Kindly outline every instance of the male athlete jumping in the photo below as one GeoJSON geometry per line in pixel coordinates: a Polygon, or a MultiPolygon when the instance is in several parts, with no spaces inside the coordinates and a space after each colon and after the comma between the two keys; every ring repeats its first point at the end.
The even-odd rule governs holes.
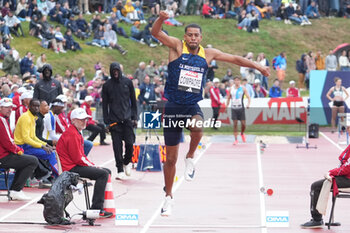
{"type": "MultiPolygon", "coordinates": [[[[171,122],[186,121],[189,119],[195,121],[203,121],[203,114],[197,102],[202,100],[202,94],[205,82],[208,65],[213,60],[228,62],[244,67],[248,67],[259,70],[265,77],[270,75],[269,68],[250,61],[242,57],[224,53],[217,49],[211,48],[204,49],[200,44],[202,40],[202,31],[200,26],[196,24],[190,24],[185,27],[185,31],[184,40],[182,41],[174,37],[169,36],[161,30],[163,22],[170,17],[166,12],[162,11],[152,27],[152,35],[169,48],[169,58],[168,71],[169,75],[166,81],[165,90],[165,96],[169,101],[166,103],[163,117],[166,122],[170,123],[171,127],[164,128],[164,136],[167,154],[167,159],[164,165],[165,191],[166,193],[164,204],[160,214],[166,217],[170,215],[173,201],[172,188],[175,174],[180,140],[182,132],[182,128],[177,124],[171,124],[171,122]]],[[[202,129],[195,124],[189,127],[191,139],[189,149],[185,158],[186,167],[185,172],[185,179],[190,182],[193,178],[195,170],[193,160],[195,151],[202,137],[202,129]]]]}

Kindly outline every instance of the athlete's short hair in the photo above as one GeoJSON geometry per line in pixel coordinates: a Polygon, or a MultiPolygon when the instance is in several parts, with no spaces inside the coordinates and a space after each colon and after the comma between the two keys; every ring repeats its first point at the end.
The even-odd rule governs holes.
{"type": "Polygon", "coordinates": [[[241,80],[241,77],[240,76],[236,76],[232,79],[234,80],[238,79],[241,80]]]}
{"type": "Polygon", "coordinates": [[[185,28],[185,33],[186,33],[188,28],[197,28],[201,31],[199,32],[202,33],[202,29],[201,28],[198,24],[192,23],[190,24],[188,24],[185,28]]]}
{"type": "Polygon", "coordinates": [[[335,83],[339,80],[341,80],[341,78],[337,77],[334,78],[334,83],[335,83]]]}

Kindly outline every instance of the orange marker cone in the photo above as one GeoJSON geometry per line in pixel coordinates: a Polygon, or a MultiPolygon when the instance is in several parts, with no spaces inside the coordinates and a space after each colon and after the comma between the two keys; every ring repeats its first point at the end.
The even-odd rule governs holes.
{"type": "Polygon", "coordinates": [[[108,181],[106,186],[105,193],[104,210],[108,212],[112,212],[113,214],[114,217],[116,213],[115,207],[115,203],[114,199],[113,190],[111,179],[111,175],[109,175],[108,181]]]}

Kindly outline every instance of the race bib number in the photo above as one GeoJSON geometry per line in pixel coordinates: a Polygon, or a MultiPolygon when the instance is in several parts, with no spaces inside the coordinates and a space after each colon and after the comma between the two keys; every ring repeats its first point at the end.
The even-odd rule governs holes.
{"type": "Polygon", "coordinates": [[[203,75],[202,73],[192,72],[194,71],[181,70],[178,84],[178,88],[179,90],[193,93],[200,93],[201,89],[201,86],[203,75]]]}

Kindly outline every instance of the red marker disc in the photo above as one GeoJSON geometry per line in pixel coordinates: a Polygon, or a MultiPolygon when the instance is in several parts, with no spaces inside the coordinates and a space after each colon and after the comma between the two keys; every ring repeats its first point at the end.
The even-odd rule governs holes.
{"type": "Polygon", "coordinates": [[[270,196],[273,194],[273,190],[271,189],[267,189],[267,195],[270,196]]]}

